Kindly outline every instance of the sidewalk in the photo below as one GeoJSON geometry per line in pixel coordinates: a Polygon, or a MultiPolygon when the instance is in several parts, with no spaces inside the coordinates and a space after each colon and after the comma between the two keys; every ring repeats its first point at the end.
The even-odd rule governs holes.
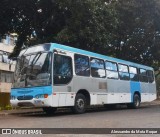
{"type": "MultiPolygon", "coordinates": [[[[34,114],[39,113],[43,113],[43,110],[40,108],[22,108],[24,109],[19,108],[18,109],[6,110],[1,110],[0,112],[0,116],[14,115],[15,113],[15,115],[18,114],[16,115],[21,114],[31,114],[32,112],[32,114],[36,113],[34,114]]],[[[141,106],[155,106],[160,105],[160,99],[158,99],[156,100],[151,102],[141,103],[141,106]]]]}
{"type": "Polygon", "coordinates": [[[1,110],[0,112],[0,116],[12,115],[11,114],[13,115],[16,114],[14,115],[19,114],[24,114],[37,113],[42,112],[44,111],[40,108],[17,108],[19,109],[5,110],[1,110]]]}

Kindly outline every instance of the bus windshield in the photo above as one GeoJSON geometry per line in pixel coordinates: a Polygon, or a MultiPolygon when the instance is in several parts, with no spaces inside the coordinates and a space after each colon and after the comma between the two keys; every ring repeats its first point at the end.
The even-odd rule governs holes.
{"type": "Polygon", "coordinates": [[[15,72],[15,76],[14,81],[13,88],[24,87],[39,86],[43,86],[50,85],[51,83],[51,54],[47,52],[37,52],[39,53],[35,53],[27,55],[23,55],[18,59],[16,68],[15,72]]]}

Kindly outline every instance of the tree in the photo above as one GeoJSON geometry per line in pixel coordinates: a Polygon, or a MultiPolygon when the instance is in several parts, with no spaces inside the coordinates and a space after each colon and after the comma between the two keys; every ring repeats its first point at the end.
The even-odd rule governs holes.
{"type": "Polygon", "coordinates": [[[23,44],[30,46],[35,44],[49,42],[56,42],[87,50],[96,52],[135,62],[158,67],[160,66],[160,49],[159,45],[160,39],[160,29],[159,25],[160,19],[160,2],[157,0],[136,0],[46,0],[2,0],[1,6],[0,19],[4,21],[0,23],[0,35],[8,32],[17,32],[19,36],[15,49],[12,56],[17,56],[23,44]],[[30,39],[31,34],[34,39],[30,39]],[[34,31],[34,35],[32,35],[34,31]]]}
{"type": "Polygon", "coordinates": [[[10,17],[13,17],[13,14],[11,6],[13,5],[13,2],[8,0],[1,0],[0,9],[0,21],[1,19],[0,24],[0,36],[2,36],[6,33],[8,33],[8,31],[12,30],[11,20],[10,17]],[[11,2],[10,4],[8,3],[11,2]]]}
{"type": "Polygon", "coordinates": [[[93,51],[97,51],[100,53],[107,54],[108,52],[107,48],[108,48],[110,41],[112,37],[112,32],[116,26],[116,19],[114,15],[115,13],[114,11],[105,1],[101,0],[87,0],[83,1],[79,0],[65,0],[57,1],[59,0],[49,1],[43,1],[43,0],[38,2],[39,10],[40,11],[41,11],[38,16],[37,14],[38,23],[36,19],[36,21],[35,30],[37,34],[37,38],[36,42],[41,42],[39,43],[48,42],[56,42],[87,50],[93,51]],[[105,49],[107,50],[102,50],[105,49]]]}
{"type": "Polygon", "coordinates": [[[117,57],[120,58],[135,62],[153,66],[156,65],[160,65],[160,44],[159,46],[160,38],[160,26],[159,28],[160,14],[159,1],[157,0],[151,0],[153,1],[147,0],[135,0],[119,0],[113,3],[115,3],[115,8],[118,16],[117,17],[119,22],[118,25],[117,29],[115,31],[114,39],[112,43],[112,54],[117,57]]]}
{"type": "MultiPolygon", "coordinates": [[[[98,51],[99,53],[103,52],[103,54],[109,53],[109,51],[105,52],[106,51],[102,49],[107,49],[110,42],[109,42],[112,37],[112,32],[116,26],[116,19],[114,15],[115,13],[113,9],[108,4],[105,0],[88,0],[84,1],[78,0],[47,0],[49,1],[43,0],[27,0],[29,1],[24,0],[18,1],[20,0],[15,0],[11,5],[10,10],[13,14],[10,16],[11,26],[10,32],[13,31],[19,34],[17,43],[14,52],[10,57],[17,56],[24,42],[26,45],[30,46],[34,44],[42,43],[47,42],[57,42],[62,44],[66,44],[71,46],[93,51],[98,51]],[[30,40],[30,36],[34,30],[36,35],[34,39],[30,40]]],[[[9,4],[10,0],[7,1],[9,4]]]]}

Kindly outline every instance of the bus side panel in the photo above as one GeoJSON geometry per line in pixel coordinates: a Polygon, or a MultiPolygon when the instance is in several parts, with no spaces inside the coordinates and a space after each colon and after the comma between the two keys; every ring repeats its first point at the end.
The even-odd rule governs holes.
{"type": "Polygon", "coordinates": [[[119,96],[119,102],[116,103],[126,103],[130,102],[131,98],[130,97],[130,82],[126,80],[118,80],[116,84],[112,86],[115,86],[115,93],[117,94],[118,92],[119,96]]]}
{"type": "Polygon", "coordinates": [[[127,103],[131,101],[130,85],[129,81],[119,80],[111,79],[107,79],[107,84],[108,98],[108,102],[109,104],[116,103],[127,103]]]}
{"type": "MultiPolygon", "coordinates": [[[[74,76],[73,79],[73,90],[75,93],[75,95],[78,91],[83,90],[85,90],[89,92],[89,94],[91,94],[99,91],[97,91],[97,90],[93,88],[92,78],[88,77],[78,76],[74,76]]],[[[95,103],[97,103],[96,101],[95,103]]]]}
{"type": "Polygon", "coordinates": [[[156,86],[155,82],[153,83],[149,83],[149,101],[152,101],[156,99],[157,98],[156,91],[156,86]]]}
{"type": "Polygon", "coordinates": [[[115,93],[115,89],[116,85],[115,87],[116,84],[117,86],[118,80],[112,79],[107,79],[107,84],[108,98],[107,103],[110,104],[114,103],[113,104],[115,103],[119,103],[119,94],[115,93]]]}
{"type": "Polygon", "coordinates": [[[136,91],[140,93],[141,95],[141,89],[140,82],[136,82],[132,81],[130,82],[130,86],[131,98],[131,102],[133,102],[133,96],[136,91]]]}
{"type": "Polygon", "coordinates": [[[73,83],[74,90],[72,90],[76,93],[81,90],[83,93],[83,90],[87,91],[90,95],[90,103],[91,105],[102,104],[106,104],[107,102],[107,97],[108,99],[107,92],[107,86],[106,79],[102,78],[96,78],[88,77],[78,76],[74,76],[73,81],[74,85],[73,83]]]}
{"type": "Polygon", "coordinates": [[[145,102],[149,101],[149,84],[144,82],[141,82],[141,102],[145,102]]]}

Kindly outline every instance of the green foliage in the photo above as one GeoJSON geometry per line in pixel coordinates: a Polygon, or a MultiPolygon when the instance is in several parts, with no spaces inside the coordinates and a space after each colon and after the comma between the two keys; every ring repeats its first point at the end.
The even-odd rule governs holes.
{"type": "Polygon", "coordinates": [[[2,106],[0,107],[0,111],[3,110],[11,110],[12,108],[13,107],[9,104],[10,105],[2,106]]]}
{"type": "Polygon", "coordinates": [[[73,0],[72,2],[69,2],[62,6],[64,6],[66,10],[66,11],[69,16],[66,19],[66,23],[62,30],[58,33],[57,34],[55,38],[59,43],[70,45],[76,47],[87,50],[101,52],[99,53],[107,54],[107,49],[110,42],[112,38],[113,31],[117,24],[115,16],[115,12],[110,9],[112,8],[104,3],[106,2],[99,0],[95,0],[77,1],[73,0]]]}
{"type": "Polygon", "coordinates": [[[0,35],[8,32],[17,32],[19,36],[14,52],[11,56],[17,56],[23,44],[30,46],[35,44],[49,42],[55,42],[83,49],[100,53],[106,55],[108,55],[135,62],[153,66],[154,67],[160,67],[160,24],[159,26],[160,18],[160,4],[159,0],[13,0],[2,0],[0,7],[0,19],[2,20],[0,23],[0,35]],[[32,39],[30,37],[33,31],[37,32],[32,39]]]}
{"type": "Polygon", "coordinates": [[[160,58],[160,48],[159,44],[160,40],[160,28],[159,24],[160,20],[160,5],[158,0],[151,0],[153,1],[147,0],[135,0],[118,0],[115,5],[115,8],[118,15],[117,17],[119,22],[118,26],[115,33],[114,41],[112,42],[113,46],[113,50],[112,51],[115,56],[124,59],[148,65],[159,64],[160,58]]]}
{"type": "Polygon", "coordinates": [[[5,107],[6,110],[11,110],[12,108],[12,106],[10,105],[8,105],[6,106],[5,107]]]}

